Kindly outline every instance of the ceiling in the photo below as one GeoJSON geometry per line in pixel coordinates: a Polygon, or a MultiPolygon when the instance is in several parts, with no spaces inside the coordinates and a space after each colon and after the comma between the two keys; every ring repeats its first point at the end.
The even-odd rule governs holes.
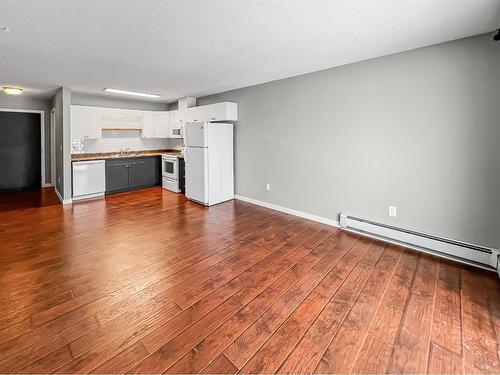
{"type": "Polygon", "coordinates": [[[57,87],[66,86],[78,91],[100,93],[107,87],[161,94],[159,101],[170,102],[182,96],[200,96],[265,82],[491,31],[500,26],[500,1],[495,0],[261,0],[0,0],[0,26],[10,26],[11,33],[0,32],[0,85],[19,85],[35,96],[51,96],[57,87]]]}

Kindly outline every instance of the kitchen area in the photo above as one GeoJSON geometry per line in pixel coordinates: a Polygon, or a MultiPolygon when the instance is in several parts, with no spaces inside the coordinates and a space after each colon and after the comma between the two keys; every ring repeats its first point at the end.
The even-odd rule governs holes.
{"type": "Polygon", "coordinates": [[[237,116],[237,103],[225,102],[201,106],[196,106],[196,98],[188,97],[179,99],[177,109],[168,111],[148,110],[138,110],[77,105],[71,105],[70,123],[71,127],[72,201],[88,199],[99,199],[106,195],[157,186],[173,193],[185,194],[189,200],[207,206],[233,199],[234,193],[233,129],[237,116]]]}

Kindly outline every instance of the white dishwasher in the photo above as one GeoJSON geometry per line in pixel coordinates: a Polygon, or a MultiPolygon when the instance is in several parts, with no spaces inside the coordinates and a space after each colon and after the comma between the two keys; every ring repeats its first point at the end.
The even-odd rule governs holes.
{"type": "Polygon", "coordinates": [[[72,170],[73,178],[72,180],[73,184],[73,200],[91,198],[104,195],[105,191],[105,160],[93,160],[91,161],[77,161],[73,162],[72,170]]]}

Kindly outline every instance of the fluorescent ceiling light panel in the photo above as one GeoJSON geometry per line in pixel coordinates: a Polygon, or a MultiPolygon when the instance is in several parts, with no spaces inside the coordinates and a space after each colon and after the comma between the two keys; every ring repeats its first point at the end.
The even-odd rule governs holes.
{"type": "Polygon", "coordinates": [[[131,91],[124,90],[111,88],[105,88],[104,91],[106,92],[120,94],[135,96],[145,97],[150,98],[159,98],[160,96],[161,95],[153,94],[143,93],[131,91]]]}

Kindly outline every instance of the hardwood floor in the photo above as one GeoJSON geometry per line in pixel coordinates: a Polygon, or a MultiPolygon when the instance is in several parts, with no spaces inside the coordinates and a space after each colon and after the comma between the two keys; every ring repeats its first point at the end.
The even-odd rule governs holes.
{"type": "Polygon", "coordinates": [[[156,188],[113,195],[105,199],[60,206],[51,188],[37,192],[0,195],[0,373],[16,373],[275,373],[500,373],[500,284],[496,275],[357,236],[320,224],[237,201],[225,203],[208,209],[186,201],[184,197],[156,188]]]}

